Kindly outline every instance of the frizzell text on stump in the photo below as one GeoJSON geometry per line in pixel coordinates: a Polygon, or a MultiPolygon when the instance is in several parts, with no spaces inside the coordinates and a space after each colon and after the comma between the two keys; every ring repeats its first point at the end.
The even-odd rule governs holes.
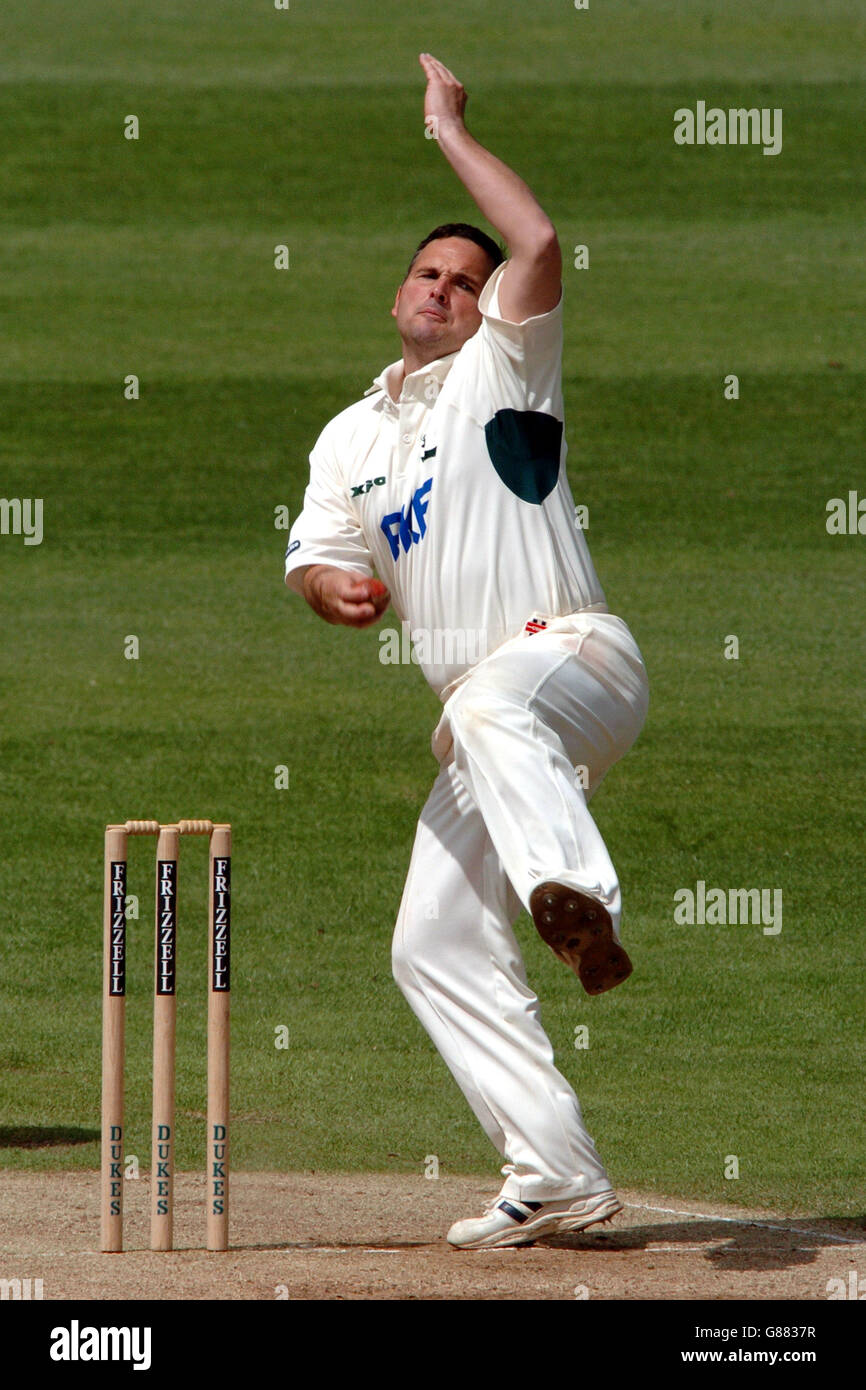
{"type": "Polygon", "coordinates": [[[125,996],[126,968],[126,861],[112,861],[110,869],[111,956],[109,993],[113,996],[125,996]]]}
{"type": "Polygon", "coordinates": [[[216,857],[213,863],[213,945],[211,986],[214,991],[225,992],[230,991],[230,917],[231,861],[229,857],[216,857]]]}
{"type": "Polygon", "coordinates": [[[177,863],[172,860],[160,860],[158,868],[158,896],[159,930],[158,953],[157,995],[173,995],[175,990],[176,946],[176,897],[177,863]]]}

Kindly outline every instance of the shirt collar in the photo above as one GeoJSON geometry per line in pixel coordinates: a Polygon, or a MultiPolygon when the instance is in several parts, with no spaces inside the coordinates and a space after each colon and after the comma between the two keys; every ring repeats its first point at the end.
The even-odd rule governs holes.
{"type": "Polygon", "coordinates": [[[373,384],[364,392],[365,396],[381,391],[384,395],[386,406],[396,410],[402,402],[419,399],[429,404],[431,397],[429,389],[432,378],[440,387],[444,381],[459,352],[455,351],[420,368],[405,377],[397,401],[392,397],[389,387],[399,381],[403,368],[402,358],[386,367],[374,380],[373,384]]]}

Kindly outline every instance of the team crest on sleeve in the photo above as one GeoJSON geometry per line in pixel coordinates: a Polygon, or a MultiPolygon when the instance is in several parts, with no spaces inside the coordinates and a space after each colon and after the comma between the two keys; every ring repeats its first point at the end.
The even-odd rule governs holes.
{"type": "Polygon", "coordinates": [[[381,519],[380,527],[389,544],[393,558],[396,562],[402,553],[407,553],[413,545],[421,542],[427,531],[426,515],[433,478],[430,477],[416,489],[410,501],[404,509],[386,515],[381,519]]]}

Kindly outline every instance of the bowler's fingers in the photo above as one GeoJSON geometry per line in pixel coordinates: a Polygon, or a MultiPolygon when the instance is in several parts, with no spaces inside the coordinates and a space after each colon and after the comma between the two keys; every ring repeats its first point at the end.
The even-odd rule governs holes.
{"type": "Polygon", "coordinates": [[[429,53],[419,54],[419,60],[428,77],[435,76],[458,87],[463,86],[451,71],[439,60],[429,53]]]}
{"type": "Polygon", "coordinates": [[[434,116],[441,120],[455,119],[459,122],[463,121],[468,98],[464,87],[446,67],[430,54],[419,55],[427,80],[424,102],[425,117],[434,116]]]}
{"type": "Polygon", "coordinates": [[[347,579],[339,594],[335,595],[337,611],[340,620],[348,625],[361,627],[369,625],[376,620],[387,607],[390,601],[390,595],[385,585],[374,579],[364,578],[359,580],[347,579]]]}

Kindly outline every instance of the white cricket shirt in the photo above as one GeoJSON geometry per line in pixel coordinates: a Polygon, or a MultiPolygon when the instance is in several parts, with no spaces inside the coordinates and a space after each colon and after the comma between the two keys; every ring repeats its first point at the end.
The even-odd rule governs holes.
{"type": "Polygon", "coordinates": [[[562,299],[552,311],[517,324],[501,319],[497,288],[508,261],[498,267],[480,294],[481,327],[460,349],[406,376],[396,402],[387,387],[400,379],[402,360],[385,369],[362,399],[330,420],[310,454],[310,479],[301,513],[290,531],[285,572],[322,563],[377,576],[389,587],[395,616],[408,623],[422,671],[440,698],[482,657],[521,632],[532,616],[559,617],[590,607],[606,611],[605,599],[579,525],[566,473],[562,388],[562,299]]]}

